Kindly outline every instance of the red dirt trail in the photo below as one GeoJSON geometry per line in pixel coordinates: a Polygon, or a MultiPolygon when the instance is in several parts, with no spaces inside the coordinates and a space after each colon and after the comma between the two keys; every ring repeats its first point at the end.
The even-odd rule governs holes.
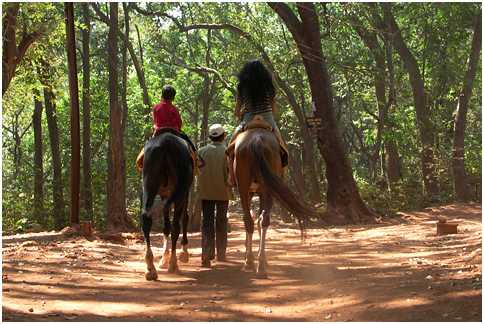
{"type": "MultiPolygon", "coordinates": [[[[88,240],[82,237],[67,237],[57,232],[33,233],[3,237],[3,295],[2,314],[5,321],[231,321],[482,321],[481,286],[482,256],[481,206],[475,204],[455,204],[425,209],[420,212],[403,213],[380,224],[332,227],[328,229],[310,229],[305,243],[300,243],[300,235],[296,226],[273,221],[268,233],[267,255],[269,279],[257,279],[254,273],[242,271],[245,237],[240,215],[231,214],[232,231],[229,235],[228,262],[214,262],[212,269],[200,268],[200,234],[190,234],[189,239],[190,260],[188,264],[178,263],[182,274],[170,275],[158,269],[159,279],[151,283],[144,279],[144,245],[140,234],[124,233],[124,241],[88,240]],[[436,216],[444,216],[460,222],[458,234],[436,236],[436,216]]],[[[160,257],[161,234],[154,234],[153,242],[156,266],[160,257]]],[[[254,235],[256,248],[259,235],[254,235]]]]}

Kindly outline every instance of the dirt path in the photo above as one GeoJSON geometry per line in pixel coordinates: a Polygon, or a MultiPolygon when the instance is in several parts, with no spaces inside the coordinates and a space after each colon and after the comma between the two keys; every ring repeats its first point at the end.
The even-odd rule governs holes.
{"type": "MultiPolygon", "coordinates": [[[[269,279],[256,279],[254,273],[242,272],[244,235],[239,217],[232,216],[232,231],[229,236],[228,262],[214,264],[212,269],[200,269],[200,234],[189,236],[191,258],[188,264],[180,264],[182,275],[168,275],[165,270],[159,270],[159,281],[149,282],[144,280],[143,244],[138,235],[128,234],[124,243],[115,243],[102,240],[89,241],[83,238],[73,238],[62,240],[54,233],[3,237],[3,321],[43,321],[47,320],[106,321],[274,321],[480,321],[482,317],[481,308],[481,208],[477,205],[449,205],[418,212],[401,214],[400,218],[379,225],[363,226],[335,227],[328,230],[309,230],[307,243],[301,245],[298,230],[285,224],[273,223],[268,234],[269,279]],[[435,218],[438,214],[461,220],[458,235],[435,236],[435,218]]],[[[154,244],[155,262],[159,261],[161,236],[155,235],[154,244]]]]}

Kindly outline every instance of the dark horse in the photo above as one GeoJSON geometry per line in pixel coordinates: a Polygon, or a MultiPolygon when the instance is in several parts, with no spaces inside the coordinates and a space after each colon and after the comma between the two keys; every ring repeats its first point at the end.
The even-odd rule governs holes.
{"type": "MultiPolygon", "coordinates": [[[[267,265],[265,250],[266,235],[270,222],[270,216],[274,198],[294,214],[299,222],[302,236],[304,232],[304,225],[310,216],[319,216],[315,211],[303,203],[289,188],[282,179],[283,169],[280,144],[268,121],[264,127],[264,118],[257,117],[247,118],[243,116],[246,130],[236,137],[234,143],[235,147],[233,165],[236,182],[240,196],[246,233],[246,249],[245,270],[255,270],[254,257],[252,251],[252,240],[255,214],[250,208],[251,199],[254,193],[260,194],[260,206],[258,218],[258,226],[260,237],[257,271],[257,277],[267,277],[266,269],[267,265]]],[[[259,109],[267,114],[267,109],[273,109],[273,105],[275,93],[270,72],[258,61],[253,61],[246,64],[239,75],[238,96],[238,103],[243,106],[244,114],[248,113],[253,116],[257,116],[259,109]]]]}
{"type": "Polygon", "coordinates": [[[153,255],[150,245],[150,233],[152,222],[153,205],[155,197],[158,193],[164,202],[162,213],[164,225],[163,231],[164,235],[163,256],[159,267],[168,266],[168,272],[177,272],[178,268],[176,256],[176,245],[180,232],[180,219],[183,227],[182,250],[180,257],[180,262],[188,262],[187,240],[187,233],[188,215],[187,210],[189,190],[193,180],[193,163],[187,142],[168,130],[148,140],[144,148],[144,156],[142,176],[143,180],[143,203],[141,217],[141,224],[146,243],[145,261],[147,266],[146,280],[157,280],[157,273],[153,261],[153,255]],[[174,215],[172,224],[170,224],[169,214],[172,204],[174,204],[174,215]],[[172,242],[171,255],[168,249],[168,241],[170,233],[172,242]]]}

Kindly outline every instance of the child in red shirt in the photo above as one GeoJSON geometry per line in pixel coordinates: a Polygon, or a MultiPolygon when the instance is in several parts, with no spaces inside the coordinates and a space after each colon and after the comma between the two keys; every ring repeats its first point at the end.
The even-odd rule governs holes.
{"type": "Polygon", "coordinates": [[[180,115],[176,106],[173,105],[172,102],[176,94],[176,90],[170,85],[165,85],[162,90],[162,101],[154,106],[152,111],[153,123],[154,134],[156,134],[160,129],[165,128],[170,128],[174,129],[178,132],[180,137],[186,140],[193,150],[196,151],[196,149],[194,145],[189,138],[185,133],[181,132],[182,122],[180,115]]]}
{"type": "MultiPolygon", "coordinates": [[[[186,141],[189,145],[193,156],[195,156],[197,149],[189,138],[185,133],[181,132],[182,122],[180,115],[177,108],[172,103],[176,93],[175,89],[169,85],[165,85],[162,90],[162,100],[152,108],[153,128],[153,136],[156,136],[161,129],[170,128],[176,131],[178,136],[186,141]]],[[[142,171],[144,156],[144,149],[142,149],[136,160],[136,165],[139,171],[142,171]]],[[[197,163],[195,157],[193,163],[197,163]]]]}
{"type": "Polygon", "coordinates": [[[176,93],[174,88],[170,86],[165,86],[162,91],[162,96],[163,100],[159,103],[154,106],[152,110],[153,124],[153,128],[155,132],[162,128],[169,127],[167,128],[172,128],[180,132],[182,124],[182,121],[179,113],[176,107],[171,103],[176,93]]]}

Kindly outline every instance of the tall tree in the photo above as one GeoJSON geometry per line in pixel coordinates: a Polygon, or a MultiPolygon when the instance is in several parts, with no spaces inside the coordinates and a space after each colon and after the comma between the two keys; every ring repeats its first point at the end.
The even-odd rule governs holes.
{"type": "MultiPolygon", "coordinates": [[[[394,75],[392,53],[392,47],[389,34],[383,32],[384,26],[380,25],[378,21],[371,21],[371,23],[376,25],[376,28],[369,28],[365,27],[363,21],[359,19],[357,12],[350,15],[350,21],[353,27],[371,54],[375,63],[373,70],[373,75],[376,99],[378,110],[378,115],[374,115],[377,121],[377,130],[375,142],[372,149],[369,168],[370,178],[374,181],[376,179],[378,167],[378,160],[381,156],[382,144],[384,145],[386,152],[386,170],[382,167],[382,175],[386,171],[387,181],[390,189],[393,189],[395,184],[400,179],[400,167],[397,148],[392,136],[393,130],[392,129],[393,125],[387,121],[390,108],[394,105],[395,99],[395,94],[394,75]],[[386,139],[383,143],[383,137],[384,133],[389,135],[386,139]],[[378,35],[383,40],[382,45],[379,40],[378,35]],[[388,88],[388,97],[386,92],[388,88]]],[[[375,8],[370,8],[373,14],[375,8]]]]}
{"type": "Polygon", "coordinates": [[[44,174],[43,165],[42,120],[42,113],[43,107],[39,91],[34,91],[34,111],[32,120],[34,135],[34,217],[39,224],[46,225],[46,221],[44,211],[44,181],[43,172],[44,174]]]}
{"type": "MultiPolygon", "coordinates": [[[[123,138],[123,142],[120,148],[120,154],[123,158],[122,159],[122,170],[126,170],[124,139],[126,135],[126,129],[128,118],[128,111],[127,90],[128,70],[127,51],[129,39],[130,21],[129,15],[129,11],[130,5],[127,3],[123,3],[124,22],[124,26],[126,38],[125,37],[123,41],[122,52],[122,64],[121,69],[122,73],[121,92],[121,105],[122,109],[121,126],[121,135],[123,138]]],[[[126,188],[126,177],[124,174],[124,188],[126,188]]]]}
{"type": "Polygon", "coordinates": [[[373,213],[368,208],[361,198],[355,181],[353,177],[351,164],[345,152],[334,115],[333,98],[328,71],[321,47],[321,38],[319,20],[314,4],[310,3],[298,3],[297,8],[300,18],[299,20],[288,5],[283,3],[269,3],[270,7],[275,11],[284,22],[294,39],[301,55],[308,78],[316,116],[322,118],[322,127],[318,132],[318,145],[326,164],[326,175],[328,182],[327,196],[328,214],[334,217],[334,221],[345,222],[358,222],[367,221],[373,217],[373,213]]]}
{"type": "MultiPolygon", "coordinates": [[[[400,158],[397,145],[392,135],[385,140],[384,146],[385,148],[385,168],[388,186],[393,192],[396,188],[396,184],[401,178],[401,167],[400,158]]],[[[389,88],[387,114],[395,106],[396,98],[396,94],[395,77],[393,61],[393,49],[388,34],[384,34],[385,51],[388,73],[388,86],[389,88]]],[[[390,134],[392,134],[395,125],[387,122],[385,125],[385,131],[390,134]]]]}
{"type": "Polygon", "coordinates": [[[66,44],[68,66],[69,84],[70,104],[71,148],[71,165],[70,169],[71,181],[71,193],[70,216],[70,223],[73,225],[79,224],[79,204],[80,182],[80,129],[79,106],[77,70],[75,40],[74,15],[74,8],[73,3],[65,3],[65,14],[66,36],[67,37],[66,44]]]}
{"type": "Polygon", "coordinates": [[[119,102],[118,93],[118,43],[117,39],[118,33],[118,3],[109,3],[109,9],[108,58],[109,86],[109,102],[110,112],[108,158],[107,197],[107,228],[111,231],[123,231],[132,230],[133,226],[128,217],[126,212],[125,191],[125,174],[123,150],[122,115],[122,110],[119,102]]]}
{"type": "Polygon", "coordinates": [[[424,82],[416,59],[405,42],[399,27],[396,22],[392,12],[392,4],[383,2],[382,6],[384,14],[384,22],[388,31],[392,35],[391,39],[394,47],[400,55],[410,80],[413,96],[417,119],[417,124],[420,134],[420,138],[422,145],[422,155],[421,159],[423,180],[428,198],[432,200],[438,199],[439,193],[438,181],[435,168],[436,164],[434,156],[434,147],[433,143],[434,137],[434,132],[432,122],[430,116],[430,108],[427,101],[424,82]]]}
{"type": "MultiPolygon", "coordinates": [[[[129,20],[129,4],[123,2],[124,22],[124,27],[126,36],[123,41],[122,52],[122,81],[121,88],[122,94],[121,92],[122,110],[122,132],[124,137],[124,132],[126,128],[126,124],[128,115],[127,90],[128,67],[127,60],[127,53],[129,38],[129,33],[130,27],[129,20]]],[[[124,156],[124,145],[122,155],[124,156]]]]}
{"type": "Polygon", "coordinates": [[[14,139],[14,143],[13,147],[11,151],[13,157],[14,163],[14,178],[17,178],[19,176],[22,159],[23,154],[22,151],[22,141],[23,137],[27,134],[28,129],[32,126],[32,122],[26,127],[22,131],[19,119],[21,115],[24,110],[24,106],[22,108],[14,113],[13,124],[11,127],[6,126],[4,122],[3,128],[11,134],[13,139],[14,139]]]}
{"type": "Polygon", "coordinates": [[[83,120],[82,139],[83,143],[82,148],[83,175],[82,190],[83,206],[88,219],[93,220],[93,214],[92,190],[91,163],[91,117],[90,86],[91,79],[90,72],[90,42],[89,44],[91,27],[89,6],[86,2],[81,4],[82,10],[83,22],[86,27],[81,30],[82,48],[82,59],[83,81],[82,93],[83,115],[82,113],[83,120]]]}
{"type": "Polygon", "coordinates": [[[375,62],[374,75],[375,93],[377,101],[378,112],[377,121],[378,125],[376,139],[371,153],[370,164],[370,177],[374,182],[378,168],[377,165],[381,147],[383,131],[385,126],[386,117],[390,101],[387,104],[386,97],[386,67],[384,50],[379,44],[376,32],[372,31],[366,28],[356,15],[352,15],[350,18],[354,28],[370,52],[375,62]]]}
{"type": "Polygon", "coordinates": [[[3,44],[2,67],[2,96],[4,95],[10,84],[11,79],[14,77],[17,67],[25,55],[28,49],[42,34],[41,30],[28,33],[24,27],[20,41],[17,44],[17,30],[18,28],[17,17],[20,7],[20,3],[6,3],[2,5],[4,10],[3,23],[3,44]]]}
{"type": "MultiPolygon", "coordinates": [[[[48,127],[52,157],[53,175],[53,207],[54,225],[56,229],[60,229],[64,226],[66,221],[65,216],[65,206],[63,194],[62,169],[62,165],[60,151],[60,147],[59,132],[57,123],[56,106],[56,100],[49,81],[48,78],[44,78],[43,82],[44,88],[44,101],[48,127]]],[[[51,67],[44,60],[43,65],[44,73],[49,73],[51,67]]]]}
{"type": "MultiPolygon", "coordinates": [[[[144,70],[142,66],[139,62],[135,52],[132,44],[129,39],[129,36],[122,32],[119,28],[115,31],[118,32],[121,38],[126,41],[126,45],[128,50],[136,72],[138,79],[139,84],[143,92],[143,101],[148,111],[151,111],[151,102],[146,83],[145,77],[144,70]]],[[[91,3],[92,7],[95,11],[99,18],[105,23],[110,26],[111,22],[110,18],[105,15],[100,9],[96,3],[91,3]]]]}
{"type": "Polygon", "coordinates": [[[466,201],[470,199],[470,194],[467,183],[467,177],[464,160],[464,143],[468,105],[472,92],[472,85],[475,78],[480,55],[482,39],[481,38],[482,14],[479,7],[479,12],[475,18],[473,38],[469,57],[467,70],[464,77],[463,86],[458,99],[458,103],[455,115],[454,125],[453,148],[453,159],[452,163],[453,169],[454,187],[456,200],[461,201],[466,201]]]}

